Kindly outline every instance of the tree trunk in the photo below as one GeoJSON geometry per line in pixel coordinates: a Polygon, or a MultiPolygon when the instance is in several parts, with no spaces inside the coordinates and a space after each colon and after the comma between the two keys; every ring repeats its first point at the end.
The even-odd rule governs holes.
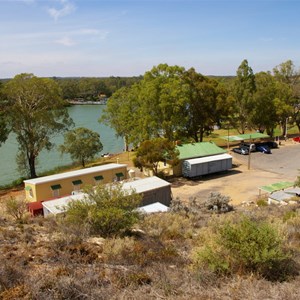
{"type": "Polygon", "coordinates": [[[35,167],[35,156],[31,154],[28,159],[29,166],[30,170],[30,178],[35,178],[37,177],[35,167]]]}
{"type": "Polygon", "coordinates": [[[85,167],[85,161],[83,157],[81,160],[81,162],[83,167],[85,167]]]}

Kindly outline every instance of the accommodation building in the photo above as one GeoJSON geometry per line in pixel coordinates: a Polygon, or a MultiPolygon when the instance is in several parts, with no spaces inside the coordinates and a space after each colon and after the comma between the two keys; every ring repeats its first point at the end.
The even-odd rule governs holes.
{"type": "MultiPolygon", "coordinates": [[[[172,197],[171,194],[171,184],[155,176],[141,179],[137,179],[130,181],[122,183],[122,189],[129,192],[134,190],[137,194],[142,194],[142,198],[141,202],[140,207],[142,211],[150,212],[159,211],[166,211],[171,202],[172,197]]],[[[67,204],[71,201],[78,200],[84,200],[87,194],[83,193],[79,193],[76,195],[71,195],[57,199],[48,201],[44,201],[41,203],[43,208],[43,214],[46,216],[50,214],[56,214],[63,213],[67,204]]]]}
{"type": "Polygon", "coordinates": [[[25,187],[26,199],[31,202],[42,201],[58,198],[76,193],[86,185],[95,185],[99,183],[107,183],[127,179],[127,164],[115,164],[113,163],[104,165],[88,168],[67,172],[28,180],[24,180],[25,187]]]}
{"type": "MultiPolygon", "coordinates": [[[[193,159],[198,158],[219,155],[227,152],[223,148],[219,147],[214,143],[210,142],[200,142],[198,143],[180,144],[176,146],[176,147],[179,152],[179,164],[175,166],[171,166],[168,162],[160,162],[158,167],[158,171],[163,173],[168,176],[174,175],[175,176],[182,176],[183,172],[183,165],[184,161],[193,159]]],[[[150,170],[145,170],[145,175],[149,176],[153,175],[150,170]]]]}

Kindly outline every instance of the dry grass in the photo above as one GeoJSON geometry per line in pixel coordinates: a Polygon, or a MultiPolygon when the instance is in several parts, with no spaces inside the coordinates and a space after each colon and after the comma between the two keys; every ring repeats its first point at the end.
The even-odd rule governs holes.
{"type": "Polygon", "coordinates": [[[143,299],[272,299],[299,299],[300,276],[296,275],[286,282],[271,282],[252,274],[241,275],[237,273],[230,276],[219,276],[208,270],[193,268],[193,254],[197,248],[212,242],[211,238],[215,233],[217,226],[227,220],[234,222],[243,213],[257,220],[267,220],[281,229],[286,238],[286,247],[292,254],[296,267],[300,262],[300,220],[299,207],[269,207],[240,208],[225,215],[208,216],[206,213],[203,217],[207,220],[196,227],[192,219],[178,214],[162,214],[147,216],[141,221],[135,234],[121,238],[104,239],[99,237],[87,237],[84,233],[77,235],[72,228],[62,228],[58,220],[35,218],[24,224],[15,224],[12,219],[0,218],[0,299],[143,299]]]}

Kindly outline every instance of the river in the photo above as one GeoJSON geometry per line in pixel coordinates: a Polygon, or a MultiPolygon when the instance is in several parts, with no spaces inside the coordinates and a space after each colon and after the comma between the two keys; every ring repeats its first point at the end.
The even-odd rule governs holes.
{"type": "MultiPolygon", "coordinates": [[[[105,106],[101,105],[75,105],[68,107],[68,111],[75,124],[75,127],[85,127],[97,132],[100,134],[100,139],[103,145],[103,150],[99,155],[102,153],[116,153],[121,152],[124,146],[122,139],[116,137],[114,130],[98,122],[99,117],[100,117],[105,106]]],[[[0,147],[0,186],[11,183],[13,181],[21,177],[17,169],[16,158],[18,147],[18,145],[14,134],[10,134],[5,144],[0,147]]],[[[62,133],[51,140],[57,145],[50,151],[42,151],[38,158],[37,173],[52,169],[58,166],[66,165],[73,162],[68,154],[61,155],[56,146],[62,144],[64,139],[62,133]]]]}

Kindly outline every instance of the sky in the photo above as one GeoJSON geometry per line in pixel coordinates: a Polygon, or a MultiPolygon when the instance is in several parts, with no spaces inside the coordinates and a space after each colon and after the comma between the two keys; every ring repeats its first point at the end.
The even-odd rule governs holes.
{"type": "Polygon", "coordinates": [[[118,0],[0,0],[0,78],[11,78],[20,73],[32,73],[37,76],[57,77],[82,76],[94,77],[119,76],[137,76],[142,75],[153,67],[161,63],[183,66],[187,69],[194,67],[196,71],[205,75],[235,75],[238,67],[243,60],[247,59],[254,72],[271,71],[276,65],[291,59],[298,70],[300,63],[300,0],[118,0]]]}

